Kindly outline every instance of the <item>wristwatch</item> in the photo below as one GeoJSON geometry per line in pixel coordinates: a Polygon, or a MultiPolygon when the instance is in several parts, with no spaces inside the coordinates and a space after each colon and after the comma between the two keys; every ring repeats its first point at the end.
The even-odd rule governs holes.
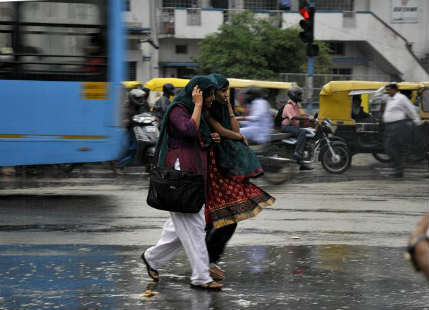
{"type": "Polygon", "coordinates": [[[415,249],[418,243],[424,240],[428,242],[429,238],[426,234],[418,234],[418,235],[414,237],[408,245],[406,254],[409,254],[405,257],[409,260],[416,271],[420,271],[420,267],[417,264],[415,260],[414,253],[415,255],[415,249]]]}

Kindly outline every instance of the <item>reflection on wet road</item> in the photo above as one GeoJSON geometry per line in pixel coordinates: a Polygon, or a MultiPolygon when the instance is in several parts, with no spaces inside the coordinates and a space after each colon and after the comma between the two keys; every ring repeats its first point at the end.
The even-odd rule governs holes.
{"type": "Polygon", "coordinates": [[[427,306],[429,299],[429,289],[423,279],[411,272],[407,262],[402,259],[402,249],[394,248],[339,245],[311,246],[250,246],[228,247],[222,267],[227,275],[224,292],[208,292],[189,288],[190,269],[183,253],[160,271],[161,281],[157,284],[149,281],[143,265],[138,258],[143,248],[127,246],[0,246],[0,288],[1,292],[0,309],[197,309],[379,309],[383,308],[402,309],[421,309],[427,306]]]}
{"type": "Polygon", "coordinates": [[[405,180],[398,181],[383,177],[382,168],[364,164],[355,164],[343,175],[330,175],[320,168],[297,175],[292,181],[281,186],[271,186],[262,179],[254,181],[278,199],[276,204],[266,209],[255,218],[240,222],[235,234],[229,243],[221,264],[227,275],[223,292],[208,292],[189,288],[190,269],[183,252],[160,271],[161,280],[157,285],[149,281],[139,257],[143,250],[158,241],[167,213],[147,207],[145,202],[148,185],[148,175],[130,167],[127,174],[115,177],[109,170],[90,170],[83,174],[79,172],[66,177],[48,173],[31,177],[0,177],[0,309],[152,309],[389,309],[429,309],[429,290],[421,274],[414,273],[403,257],[403,251],[410,231],[415,225],[418,218],[428,210],[428,180],[424,177],[425,167],[408,167],[405,180]]]}

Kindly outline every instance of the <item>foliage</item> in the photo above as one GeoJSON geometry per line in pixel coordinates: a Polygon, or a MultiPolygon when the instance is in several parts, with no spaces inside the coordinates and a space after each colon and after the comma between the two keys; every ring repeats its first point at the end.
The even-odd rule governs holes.
{"type": "MultiPolygon", "coordinates": [[[[230,23],[222,25],[217,33],[208,36],[199,43],[200,53],[196,60],[199,65],[199,73],[219,72],[229,77],[253,79],[279,80],[279,73],[293,73],[306,72],[306,45],[299,38],[299,30],[295,28],[281,29],[275,25],[276,19],[265,19],[257,18],[254,13],[246,11],[231,16],[230,23]]],[[[328,47],[322,43],[318,43],[321,52],[319,57],[315,57],[315,73],[327,73],[330,62],[328,54],[328,47]]]]}

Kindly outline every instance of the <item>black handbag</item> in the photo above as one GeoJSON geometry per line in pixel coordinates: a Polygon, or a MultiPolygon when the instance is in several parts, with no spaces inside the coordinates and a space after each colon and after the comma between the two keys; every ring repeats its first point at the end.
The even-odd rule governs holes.
{"type": "MultiPolygon", "coordinates": [[[[147,204],[153,208],[166,211],[188,213],[198,213],[201,209],[206,200],[205,196],[204,175],[183,171],[165,167],[156,167],[151,171],[149,183],[149,189],[147,199],[147,204]]],[[[198,158],[200,167],[201,169],[201,160],[199,155],[198,158]]]]}

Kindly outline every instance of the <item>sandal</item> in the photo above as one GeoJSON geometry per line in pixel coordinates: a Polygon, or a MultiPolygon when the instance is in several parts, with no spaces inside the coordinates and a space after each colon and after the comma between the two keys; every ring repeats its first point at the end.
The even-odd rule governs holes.
{"type": "Polygon", "coordinates": [[[191,287],[194,288],[200,289],[213,290],[219,291],[223,288],[223,284],[221,283],[215,282],[217,281],[211,281],[213,282],[203,283],[205,284],[196,285],[191,283],[191,287]]]}
{"type": "Polygon", "coordinates": [[[145,252],[143,252],[141,256],[141,258],[146,266],[147,270],[147,272],[150,278],[152,278],[155,282],[159,281],[159,275],[158,271],[152,268],[146,260],[145,257],[145,252]]]}
{"type": "Polygon", "coordinates": [[[213,264],[209,269],[210,275],[215,281],[220,281],[224,280],[225,276],[224,272],[216,265],[213,264]]]}

